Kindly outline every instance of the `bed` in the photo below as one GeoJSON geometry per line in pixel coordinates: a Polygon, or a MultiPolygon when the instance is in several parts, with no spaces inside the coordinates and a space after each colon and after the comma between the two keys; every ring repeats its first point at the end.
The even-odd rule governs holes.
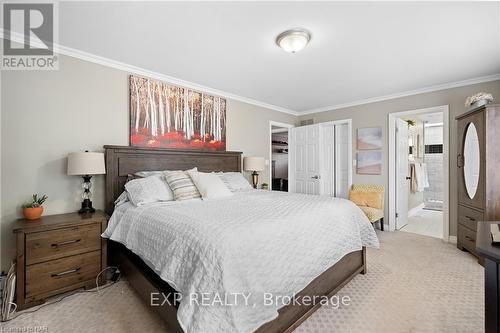
{"type": "Polygon", "coordinates": [[[241,191],[228,198],[210,201],[169,202],[136,207],[128,203],[114,207],[114,201],[122,192],[128,174],[146,170],[171,170],[197,167],[201,171],[241,171],[241,152],[209,152],[110,146],[105,146],[107,171],[106,182],[106,209],[109,214],[113,213],[104,236],[109,238],[109,261],[118,266],[131,285],[148,304],[152,304],[151,293],[168,297],[162,306],[150,306],[165,320],[171,332],[290,332],[318,308],[321,303],[288,304],[278,297],[291,296],[300,299],[305,296],[331,296],[358,274],[366,272],[366,246],[378,246],[378,241],[372,227],[360,210],[347,200],[258,190],[241,191]],[[240,293],[247,295],[248,299],[241,295],[238,304],[219,306],[214,301],[213,294],[232,295],[240,293]],[[211,291],[208,302],[204,305],[187,299],[188,295],[211,291]],[[187,297],[180,303],[174,301],[178,291],[187,297]],[[273,297],[273,304],[263,304],[263,297],[273,297]]]}

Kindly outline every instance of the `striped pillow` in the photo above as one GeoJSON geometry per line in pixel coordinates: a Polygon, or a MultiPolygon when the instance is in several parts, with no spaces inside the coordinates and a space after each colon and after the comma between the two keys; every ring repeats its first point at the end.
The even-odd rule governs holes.
{"type": "Polygon", "coordinates": [[[199,192],[188,173],[185,171],[165,171],[165,178],[168,184],[172,190],[176,201],[186,200],[191,199],[198,198],[202,198],[199,192]]]}

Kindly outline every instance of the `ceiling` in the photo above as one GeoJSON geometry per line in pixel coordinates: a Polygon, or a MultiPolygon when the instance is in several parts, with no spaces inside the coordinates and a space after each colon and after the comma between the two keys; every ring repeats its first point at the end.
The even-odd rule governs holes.
{"type": "Polygon", "coordinates": [[[500,2],[318,2],[312,3],[296,2],[78,2],[60,2],[59,39],[61,45],[180,79],[296,112],[305,112],[418,89],[500,73],[500,2]],[[294,27],[307,28],[312,34],[312,40],[304,50],[296,54],[289,54],[277,47],[274,40],[279,33],[294,27]]]}
{"type": "Polygon", "coordinates": [[[438,112],[436,113],[429,113],[417,115],[416,114],[415,118],[420,120],[425,123],[430,124],[436,124],[443,123],[443,112],[438,112]]]}

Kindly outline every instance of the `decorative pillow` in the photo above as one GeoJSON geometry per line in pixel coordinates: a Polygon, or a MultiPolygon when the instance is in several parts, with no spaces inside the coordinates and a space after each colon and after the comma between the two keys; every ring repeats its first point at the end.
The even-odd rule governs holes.
{"type": "MultiPolygon", "coordinates": [[[[168,184],[172,190],[174,195],[175,200],[186,200],[191,199],[200,198],[201,196],[198,190],[194,184],[192,180],[187,171],[164,171],[165,177],[168,184]]],[[[188,171],[198,171],[195,168],[188,171]]]]}
{"type": "Polygon", "coordinates": [[[365,206],[380,209],[382,209],[383,193],[379,192],[367,192],[353,191],[349,191],[349,199],[357,205],[360,206],[365,206]]]}
{"type": "Polygon", "coordinates": [[[240,172],[226,172],[222,173],[217,174],[221,179],[224,183],[232,192],[247,189],[252,189],[252,188],[250,184],[244,177],[240,172]]]}
{"type": "Polygon", "coordinates": [[[127,192],[129,200],[136,206],[140,206],[146,204],[161,201],[169,201],[174,200],[166,185],[162,178],[157,176],[149,176],[151,177],[141,178],[135,179],[130,181],[125,184],[125,188],[127,192]]]}
{"type": "Polygon", "coordinates": [[[190,170],[188,173],[201,195],[203,200],[212,199],[231,196],[233,194],[224,183],[216,174],[212,173],[204,173],[190,170]]]}

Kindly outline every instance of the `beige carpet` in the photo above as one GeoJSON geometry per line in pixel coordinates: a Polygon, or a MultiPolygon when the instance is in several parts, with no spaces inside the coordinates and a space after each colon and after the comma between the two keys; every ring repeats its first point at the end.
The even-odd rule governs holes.
{"type": "MultiPolygon", "coordinates": [[[[323,306],[297,329],[296,333],[330,332],[482,332],[484,313],[483,269],[473,257],[438,239],[404,232],[380,233],[381,250],[368,250],[368,273],[357,277],[341,290],[340,295],[349,295],[352,304],[335,309],[323,306]]],[[[16,332],[40,326],[39,332],[145,332],[161,332],[165,329],[160,319],[150,312],[135,295],[126,282],[122,281],[98,293],[81,293],[67,298],[60,302],[44,307],[33,313],[26,314],[2,325],[0,332],[16,332]]]]}

